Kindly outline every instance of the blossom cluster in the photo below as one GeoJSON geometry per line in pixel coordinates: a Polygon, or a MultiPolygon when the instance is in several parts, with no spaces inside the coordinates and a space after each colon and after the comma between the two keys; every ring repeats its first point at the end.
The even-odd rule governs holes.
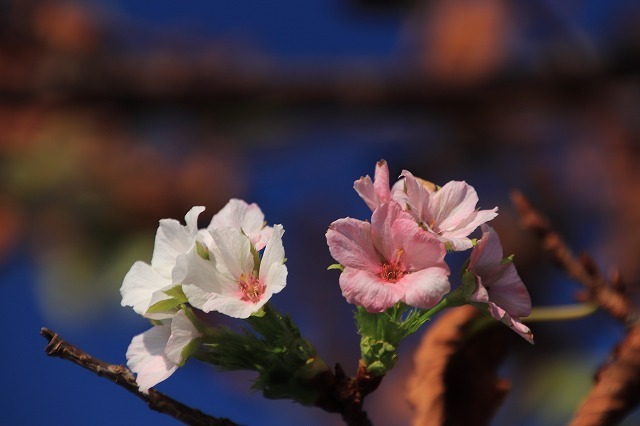
{"type": "Polygon", "coordinates": [[[354,182],[354,188],[372,211],[371,222],[350,218],[339,219],[332,223],[326,235],[330,253],[339,263],[342,270],[339,280],[342,293],[348,302],[362,307],[369,313],[385,312],[400,303],[420,309],[433,308],[446,297],[462,299],[462,303],[474,304],[505,324],[529,341],[533,342],[532,332],[519,319],[529,315],[532,306],[529,295],[510,258],[504,259],[501,244],[495,231],[485,223],[497,217],[497,207],[490,210],[476,209],[479,200],[475,188],[462,181],[451,181],[440,187],[416,177],[405,169],[391,187],[387,163],[383,160],[377,163],[373,181],[368,175],[354,182]],[[473,249],[463,275],[463,282],[457,291],[452,292],[449,280],[450,270],[444,259],[448,251],[463,251],[473,249]],[[477,241],[469,237],[480,226],[483,236],[477,241]]]}
{"type": "Polygon", "coordinates": [[[121,289],[122,305],[132,307],[135,312],[153,321],[155,325],[147,331],[133,338],[126,355],[128,365],[136,375],[141,392],[147,392],[150,387],[166,379],[194,353],[207,332],[207,328],[201,321],[202,314],[214,311],[236,318],[246,318],[261,311],[272,295],[281,291],[286,285],[287,270],[282,239],[284,231],[282,225],[266,226],[263,213],[256,204],[248,204],[241,200],[233,199],[212,218],[207,228],[198,229],[197,220],[204,207],[193,207],[185,216],[185,226],[175,219],[162,219],[157,230],[151,263],[136,261],[125,277],[121,289]]]}

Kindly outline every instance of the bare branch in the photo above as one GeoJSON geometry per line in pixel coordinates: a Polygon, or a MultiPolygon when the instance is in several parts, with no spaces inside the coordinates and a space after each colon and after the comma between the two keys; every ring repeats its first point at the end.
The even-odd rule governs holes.
{"type": "Polygon", "coordinates": [[[640,404],[640,325],[637,321],[638,313],[624,293],[624,286],[620,277],[616,275],[612,286],[601,275],[592,259],[587,255],[582,255],[579,259],[574,256],[559,234],[552,230],[548,222],[520,192],[513,192],[512,199],[521,217],[523,225],[535,232],[540,239],[543,247],[559,265],[564,268],[568,275],[582,283],[588,289],[588,297],[611,315],[629,327],[626,336],[613,351],[607,364],[601,369],[596,378],[596,383],[574,415],[571,426],[612,425],[617,424],[628,414],[640,404]]]}
{"type": "Polygon", "coordinates": [[[316,403],[316,406],[326,411],[331,412],[340,413],[344,421],[351,426],[369,426],[372,424],[367,414],[363,409],[363,405],[365,397],[377,389],[384,376],[373,377],[368,373],[362,359],[359,363],[358,370],[355,378],[347,376],[339,363],[335,368],[335,374],[329,372],[320,375],[314,378],[314,385],[323,390],[323,393],[316,403]]]}
{"type": "Polygon", "coordinates": [[[527,198],[518,191],[513,191],[512,196],[512,201],[519,213],[523,226],[533,231],[540,240],[542,246],[552,259],[564,269],[569,276],[583,284],[589,292],[589,298],[615,318],[627,325],[631,325],[635,322],[637,314],[629,299],[615,287],[611,286],[598,270],[591,257],[585,254],[579,258],[575,256],[559,234],[552,229],[547,219],[535,209],[527,198]]]}
{"type": "Polygon", "coordinates": [[[46,328],[42,328],[41,333],[49,342],[45,349],[47,355],[68,360],[113,382],[127,390],[146,402],[150,408],[161,413],[169,415],[186,424],[202,426],[238,426],[235,422],[225,418],[212,417],[200,411],[187,406],[151,388],[148,394],[140,392],[133,373],[123,365],[110,364],[95,358],[78,348],[66,342],[56,333],[46,328]]]}

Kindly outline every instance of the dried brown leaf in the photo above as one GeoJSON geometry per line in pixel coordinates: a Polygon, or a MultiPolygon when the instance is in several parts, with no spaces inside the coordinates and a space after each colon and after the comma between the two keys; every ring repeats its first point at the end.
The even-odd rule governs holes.
{"type": "Polygon", "coordinates": [[[499,327],[488,327],[470,334],[470,329],[483,315],[470,305],[450,310],[436,321],[425,335],[419,348],[414,357],[415,371],[409,382],[408,397],[415,410],[413,425],[487,425],[510,388],[510,382],[498,377],[496,371],[506,354],[506,333],[499,327]]]}

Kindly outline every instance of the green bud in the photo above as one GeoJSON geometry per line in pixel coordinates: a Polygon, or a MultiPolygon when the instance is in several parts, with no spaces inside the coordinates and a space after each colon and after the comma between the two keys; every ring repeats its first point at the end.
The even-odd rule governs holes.
{"type": "Polygon", "coordinates": [[[202,258],[206,260],[209,260],[209,251],[207,247],[202,243],[200,241],[196,241],[196,253],[202,258]]]}

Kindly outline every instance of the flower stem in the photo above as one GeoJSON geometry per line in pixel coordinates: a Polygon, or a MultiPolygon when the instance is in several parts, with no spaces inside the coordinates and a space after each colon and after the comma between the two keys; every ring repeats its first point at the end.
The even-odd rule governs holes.
{"type": "Polygon", "coordinates": [[[579,319],[587,316],[593,313],[598,309],[598,305],[589,303],[585,303],[583,304],[565,305],[555,306],[537,307],[532,309],[532,313],[528,317],[522,318],[523,322],[529,323],[530,322],[557,321],[561,321],[579,319]]]}

